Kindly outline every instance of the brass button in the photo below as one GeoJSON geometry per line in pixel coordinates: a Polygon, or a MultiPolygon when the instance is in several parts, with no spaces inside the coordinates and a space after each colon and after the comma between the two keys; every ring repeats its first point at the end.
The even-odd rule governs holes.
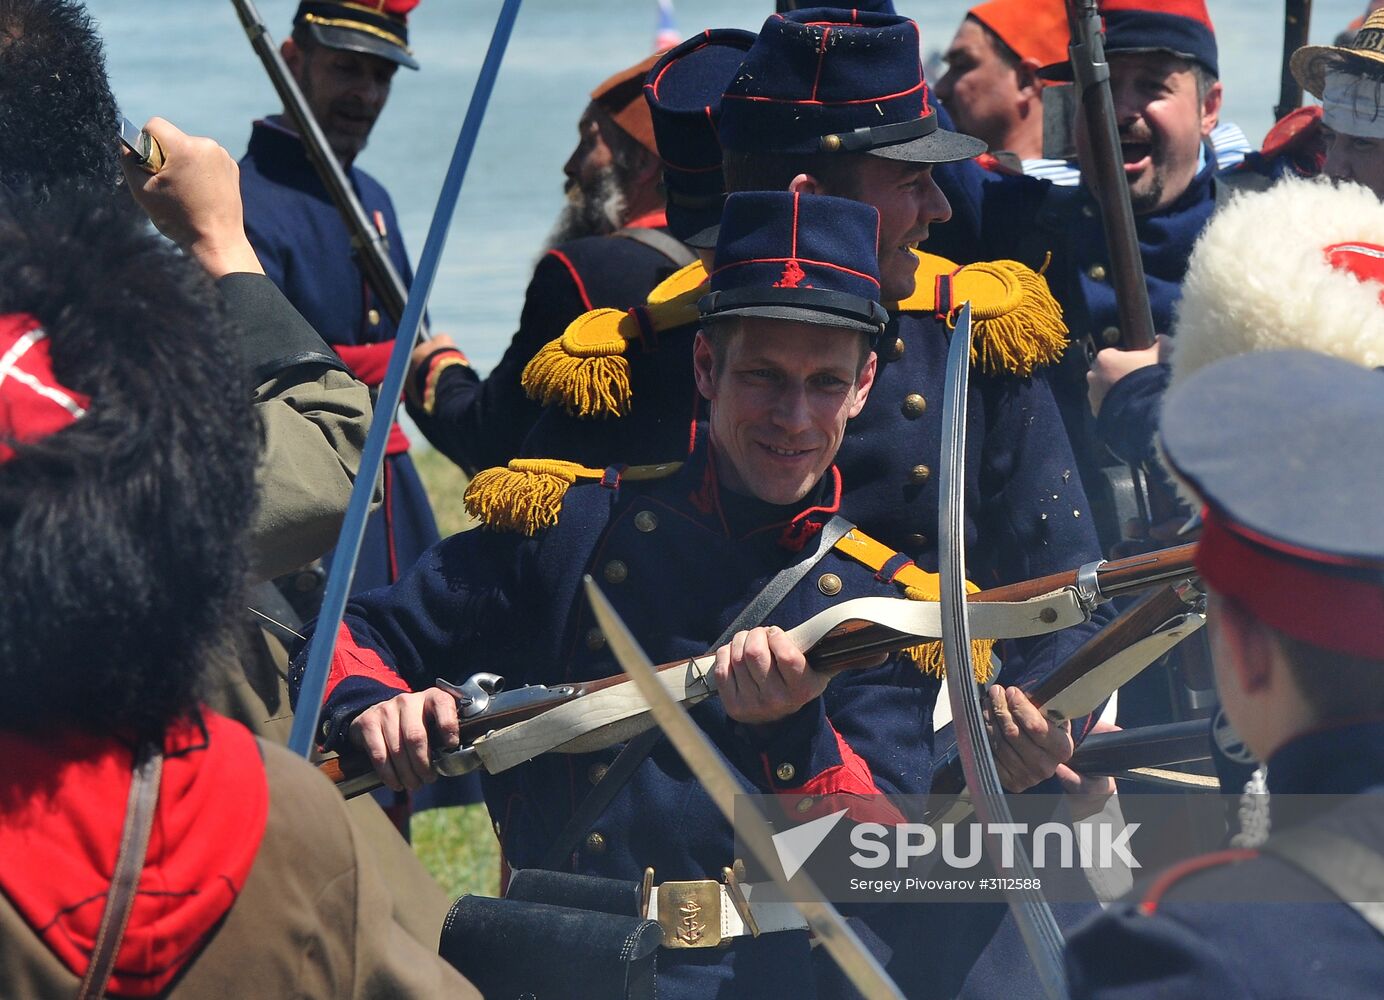
{"type": "Polygon", "coordinates": [[[842,146],[842,138],[838,135],[830,134],[823,137],[821,141],[821,148],[827,152],[836,152],[840,150],[842,146]]]}
{"type": "Polygon", "coordinates": [[[594,651],[602,649],[605,645],[606,641],[602,631],[599,627],[592,627],[586,632],[585,639],[585,643],[588,649],[594,651]]]}
{"type": "Polygon", "coordinates": [[[652,511],[644,510],[636,514],[634,520],[634,524],[637,530],[646,533],[652,532],[658,527],[658,520],[656,516],[652,511]]]}
{"type": "Polygon", "coordinates": [[[605,777],[609,769],[607,764],[598,762],[590,766],[588,770],[588,778],[591,784],[595,785],[602,781],[605,777]]]}
{"type": "Polygon", "coordinates": [[[926,482],[930,477],[931,472],[929,467],[924,464],[920,464],[913,467],[909,473],[909,481],[914,484],[921,484],[926,482]]]}
{"type": "Polygon", "coordinates": [[[1106,280],[1107,274],[1106,268],[1100,264],[1093,264],[1087,271],[1088,276],[1092,281],[1102,282],[1106,280]]]}
{"type": "Polygon", "coordinates": [[[381,321],[381,313],[376,309],[373,308],[368,311],[367,317],[368,323],[372,326],[378,325],[381,321]]]}
{"type": "Polygon", "coordinates": [[[897,360],[903,357],[906,347],[904,340],[900,337],[895,339],[889,354],[889,360],[897,360]]]}
{"type": "Polygon", "coordinates": [[[902,406],[902,411],[905,417],[912,419],[921,415],[926,409],[926,400],[921,394],[915,393],[911,393],[905,397],[902,406]]]}
{"type": "Polygon", "coordinates": [[[803,798],[798,801],[795,807],[797,812],[801,813],[805,813],[811,810],[815,804],[813,798],[809,796],[803,798]]]}
{"type": "Polygon", "coordinates": [[[926,535],[919,533],[911,533],[905,539],[907,547],[915,550],[924,548],[928,546],[929,540],[926,535]]]}
{"type": "Polygon", "coordinates": [[[612,560],[604,566],[603,575],[606,581],[612,584],[619,584],[626,580],[628,576],[628,568],[626,564],[619,560],[612,560]]]}
{"type": "Polygon", "coordinates": [[[1095,217],[1096,211],[1095,207],[1089,203],[1082,206],[1081,212],[1083,216],[1087,218],[1091,218],[1095,217]]]}
{"type": "Polygon", "coordinates": [[[775,773],[778,780],[784,782],[790,782],[796,775],[796,769],[791,763],[785,762],[777,766],[775,773]]]}
{"type": "Polygon", "coordinates": [[[594,854],[602,854],[606,849],[606,838],[599,832],[593,831],[586,836],[585,841],[585,847],[588,852],[594,854]]]}
{"type": "Polygon", "coordinates": [[[826,573],[821,576],[818,581],[818,587],[821,593],[827,596],[834,596],[840,592],[842,588],[842,581],[836,574],[830,573],[826,573]]]}
{"type": "Polygon", "coordinates": [[[1101,333],[1101,340],[1108,346],[1115,346],[1120,342],[1121,332],[1117,326],[1111,326],[1104,329],[1101,333]]]}

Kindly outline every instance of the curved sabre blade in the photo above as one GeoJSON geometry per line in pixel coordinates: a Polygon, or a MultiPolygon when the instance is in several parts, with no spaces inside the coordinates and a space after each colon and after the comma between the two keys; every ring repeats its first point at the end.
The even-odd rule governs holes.
{"type": "MultiPolygon", "coordinates": [[[[703,731],[656,678],[653,665],[589,574],[583,581],[596,618],[612,653],[649,704],[650,711],[682,758],[761,865],[790,899],[787,881],[781,877],[769,824],[752,798],[747,800],[751,822],[736,826],[734,798],[742,789],[703,731]]],[[[798,872],[799,888],[816,898],[812,902],[793,901],[817,937],[855,987],[867,999],[904,998],[902,993],[837,911],[825,898],[806,872],[798,872]]]]}
{"type": "MultiPolygon", "coordinates": [[[[972,328],[970,302],[962,306],[949,348],[942,417],[943,428],[938,539],[944,663],[947,671],[949,700],[956,729],[958,752],[977,816],[986,826],[1014,823],[1000,783],[983,718],[977,687],[971,680],[971,641],[965,585],[964,539],[965,437],[972,328]]],[[[1008,902],[1047,995],[1054,1000],[1066,1000],[1067,994],[1062,956],[1063,938],[1052,912],[1039,890],[1006,890],[1008,902]]],[[[998,875],[1013,875],[1015,885],[1039,885],[1023,844],[1015,842],[1013,873],[1001,870],[997,856],[992,856],[998,875]]],[[[993,838],[986,838],[986,849],[997,848],[993,838]]]]}

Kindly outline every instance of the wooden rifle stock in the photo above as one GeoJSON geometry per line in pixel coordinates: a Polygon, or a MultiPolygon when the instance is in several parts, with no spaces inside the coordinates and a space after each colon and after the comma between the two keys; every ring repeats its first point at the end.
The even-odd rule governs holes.
{"type": "MultiPolygon", "coordinates": [[[[365,278],[396,325],[401,321],[407,297],[407,291],[389,256],[387,239],[371,222],[276,46],[252,0],[231,0],[255,52],[264,66],[304,146],[306,154],[351,233],[352,245],[365,278]]],[[[425,325],[419,334],[424,340],[430,336],[425,325]]]]}
{"type": "MultiPolygon", "coordinates": [[[[831,630],[808,653],[808,662],[817,670],[833,673],[875,661],[881,653],[891,653],[916,644],[918,639],[872,622],[850,621],[831,630]]],[[[1095,573],[1099,600],[1134,592],[1174,579],[1182,579],[1193,573],[1192,561],[1194,542],[1103,564],[1095,573]]],[[[566,698],[497,709],[459,723],[461,746],[467,746],[488,732],[529,719],[576,698],[618,684],[629,683],[623,673],[604,678],[569,684],[573,692],[566,698]]],[[[1020,602],[1077,584],[1081,571],[1076,569],[971,594],[968,600],[978,602],[1020,602]]],[[[380,786],[378,782],[364,787],[356,780],[372,771],[368,759],[356,751],[319,762],[319,769],[338,785],[352,779],[352,795],[380,786]]],[[[657,670],[686,669],[686,658],[660,665],[657,670]]],[[[1150,625],[1150,629],[1173,616],[1175,609],[1150,625]]],[[[1112,625],[1093,638],[1087,647],[1111,629],[1112,625]]],[[[1062,667],[1054,677],[1067,675],[1062,667]]],[[[1051,689],[1053,694],[1066,685],[1051,689]]]]}
{"type": "MultiPolygon", "coordinates": [[[[1166,622],[1189,609],[1175,584],[1145,594],[1113,621],[1090,638],[1051,674],[1027,693],[1035,705],[1040,708],[1087,674],[1133,644],[1147,637],[1166,622]]],[[[931,790],[933,795],[956,795],[965,788],[965,782],[959,758],[951,755],[936,765],[931,790]]]]}

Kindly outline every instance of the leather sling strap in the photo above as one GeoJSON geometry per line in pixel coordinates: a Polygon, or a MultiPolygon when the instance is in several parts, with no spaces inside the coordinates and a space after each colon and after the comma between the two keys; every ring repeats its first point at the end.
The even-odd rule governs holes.
{"type": "MultiPolygon", "coordinates": [[[[570,817],[543,858],[541,868],[565,871],[568,860],[585,834],[652,751],[662,737],[662,730],[655,725],[629,741],[570,817]]],[[[714,650],[729,641],[737,632],[757,626],[777,607],[788,594],[854,526],[839,515],[833,517],[819,534],[817,548],[809,558],[790,565],[774,576],[765,587],[740,613],[711,646],[714,650]]]]}
{"type": "Polygon", "coordinates": [[[96,938],[91,962],[77,994],[77,1000],[97,1000],[103,996],[112,973],[133,905],[141,873],[144,867],[159,791],[163,759],[162,747],[142,742],[137,750],[124,825],[112,880],[96,938]]]}
{"type": "Polygon", "coordinates": [[[1351,908],[1377,932],[1384,937],[1384,855],[1353,837],[1319,827],[1298,827],[1271,836],[1259,851],[1277,857],[1314,879],[1351,908]]]}
{"type": "Polygon", "coordinates": [[[697,253],[675,237],[663,230],[641,227],[628,227],[616,231],[612,235],[632,240],[642,244],[659,253],[679,268],[684,267],[698,259],[697,253]]]}

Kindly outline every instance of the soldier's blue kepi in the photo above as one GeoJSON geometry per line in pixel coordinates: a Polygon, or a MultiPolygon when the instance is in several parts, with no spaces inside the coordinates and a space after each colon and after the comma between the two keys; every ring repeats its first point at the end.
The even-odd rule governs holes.
{"type": "Polygon", "coordinates": [[[805,154],[859,152],[912,163],[941,163],[967,159],[985,152],[986,144],[975,138],[940,129],[923,76],[918,28],[913,21],[898,16],[830,8],[814,8],[769,17],[722,101],[720,138],[725,149],[743,153],[805,154]]]}
{"type": "Polygon", "coordinates": [[[726,200],[713,269],[709,281],[710,292],[697,303],[704,321],[733,316],[777,318],[879,334],[889,318],[879,302],[878,251],[879,214],[872,206],[846,199],[789,192],[748,192],[731,194],[726,200]]]}
{"type": "MultiPolygon", "coordinates": [[[[1105,50],[1107,54],[1149,52],[1170,52],[1198,63],[1218,77],[1218,48],[1211,19],[1204,0],[1100,0],[1099,7],[1105,29],[1105,50]]],[[[1072,80],[1070,62],[1060,62],[1042,69],[1040,75],[1047,80],[1072,80]]]]}
{"type": "Polygon", "coordinates": [[[1321,648],[1384,661],[1384,519],[1378,515],[1384,487],[1384,371],[1366,368],[1331,356],[1303,351],[1265,351],[1236,356],[1210,364],[1169,390],[1162,413],[1162,439],[1169,463],[1205,502],[1203,533],[1198,545],[1197,565],[1207,584],[1277,630],[1321,648]]]}
{"type": "Polygon", "coordinates": [[[303,26],[314,41],[328,48],[358,52],[379,57],[414,70],[420,69],[408,44],[407,16],[421,0],[302,0],[293,21],[295,27],[303,26]]]}
{"type": "Polygon", "coordinates": [[[756,37],[751,32],[735,29],[711,29],[694,36],[667,52],[651,69],[643,89],[651,111],[655,139],[664,165],[667,222],[671,233],[694,248],[714,247],[725,193],[721,148],[716,131],[722,96],[756,37]]]}
{"type": "Polygon", "coordinates": [[[799,10],[803,8],[828,6],[840,10],[848,10],[867,11],[891,14],[897,13],[892,0],[862,0],[856,4],[836,5],[825,5],[807,0],[776,0],[776,11],[781,14],[799,10]]]}

